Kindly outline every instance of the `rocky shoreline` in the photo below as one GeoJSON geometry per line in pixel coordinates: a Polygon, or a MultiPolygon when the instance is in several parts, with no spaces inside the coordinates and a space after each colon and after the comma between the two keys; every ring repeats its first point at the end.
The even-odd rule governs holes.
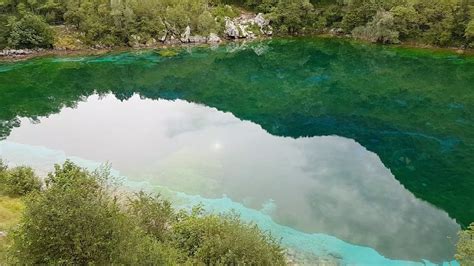
{"type": "Polygon", "coordinates": [[[273,30],[269,22],[262,13],[256,14],[248,14],[248,13],[232,19],[228,17],[225,18],[225,28],[222,36],[210,32],[209,36],[205,36],[194,34],[189,26],[185,28],[184,32],[178,36],[174,35],[168,35],[162,36],[159,40],[152,38],[148,40],[143,40],[138,36],[134,35],[130,36],[131,42],[129,47],[109,47],[98,45],[91,47],[86,47],[83,49],[71,49],[60,47],[55,47],[51,49],[5,49],[0,52],[0,61],[13,61],[32,58],[37,56],[52,55],[99,54],[116,50],[137,49],[144,49],[165,48],[186,45],[194,45],[209,44],[213,45],[226,42],[248,40],[264,39],[272,36],[273,30]]]}

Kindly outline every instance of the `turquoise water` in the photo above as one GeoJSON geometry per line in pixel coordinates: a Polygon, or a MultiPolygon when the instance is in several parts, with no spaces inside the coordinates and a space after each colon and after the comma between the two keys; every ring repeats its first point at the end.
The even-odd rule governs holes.
{"type": "Polygon", "coordinates": [[[214,211],[238,209],[245,219],[251,219],[283,238],[283,242],[294,249],[332,260],[367,265],[429,261],[438,263],[452,260],[457,230],[474,220],[473,196],[474,126],[473,108],[474,60],[470,57],[363,45],[331,40],[303,39],[299,40],[279,40],[206,48],[179,49],[176,57],[163,57],[153,51],[112,54],[98,57],[44,58],[0,65],[0,134],[5,139],[0,145],[0,155],[13,164],[29,164],[45,171],[55,163],[70,157],[87,166],[110,162],[116,171],[127,178],[126,185],[160,191],[171,191],[187,205],[201,201],[214,211]]]}

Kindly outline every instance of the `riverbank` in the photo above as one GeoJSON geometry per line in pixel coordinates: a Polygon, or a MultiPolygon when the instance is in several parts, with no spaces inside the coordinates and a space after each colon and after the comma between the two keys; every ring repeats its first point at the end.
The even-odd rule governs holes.
{"type": "Polygon", "coordinates": [[[262,37],[250,39],[223,39],[217,43],[159,43],[152,46],[140,47],[125,47],[97,48],[92,47],[88,48],[74,50],[56,49],[30,49],[6,50],[0,51],[0,62],[13,62],[31,59],[39,57],[50,56],[68,57],[69,56],[96,56],[114,52],[122,52],[148,50],[173,49],[204,46],[205,47],[224,45],[232,43],[236,43],[255,42],[274,39],[285,38],[293,39],[306,38],[313,38],[336,39],[342,40],[363,45],[371,45],[389,48],[402,49],[414,49],[425,52],[438,52],[456,55],[470,56],[474,56],[474,49],[468,48],[464,49],[457,47],[439,47],[431,45],[413,42],[397,44],[378,44],[345,36],[338,36],[326,33],[311,36],[289,37],[262,37]]]}

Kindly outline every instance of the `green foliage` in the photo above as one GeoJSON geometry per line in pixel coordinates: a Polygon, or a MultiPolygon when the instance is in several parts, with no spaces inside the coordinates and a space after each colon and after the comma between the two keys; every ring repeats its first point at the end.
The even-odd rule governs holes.
{"type": "Polygon", "coordinates": [[[473,223],[465,230],[460,232],[459,235],[459,240],[457,244],[457,251],[455,257],[460,263],[462,265],[472,265],[474,262],[474,223],[473,223]]]}
{"type": "Polygon", "coordinates": [[[2,175],[8,168],[8,167],[5,162],[1,159],[0,160],[0,175],[2,175]]]}
{"type": "Polygon", "coordinates": [[[76,166],[70,162],[66,162],[63,166],[55,166],[55,172],[49,175],[47,182],[47,189],[42,193],[33,194],[27,199],[25,212],[18,229],[14,234],[13,255],[18,264],[97,264],[122,263],[127,264],[137,262],[141,260],[157,263],[161,263],[159,247],[155,241],[145,236],[120,209],[116,201],[102,184],[108,179],[106,175],[88,172],[76,166]]]}
{"type": "Polygon", "coordinates": [[[413,6],[395,6],[390,11],[394,18],[394,24],[395,28],[399,33],[400,38],[405,39],[411,39],[416,37],[420,29],[418,22],[420,21],[419,15],[413,6]]]}
{"type": "Polygon", "coordinates": [[[169,228],[176,218],[176,214],[172,208],[170,202],[161,200],[159,196],[152,196],[141,192],[129,200],[129,212],[131,216],[140,226],[146,233],[151,235],[156,239],[160,241],[168,240],[169,236],[169,228]]]}
{"type": "MultiPolygon", "coordinates": [[[[191,29],[192,34],[223,33],[224,17],[236,18],[241,12],[235,6],[267,14],[277,34],[303,34],[328,31],[333,28],[341,29],[347,34],[354,32],[357,38],[376,39],[380,42],[389,43],[400,41],[414,41],[443,46],[451,45],[462,46],[472,45],[472,23],[474,4],[471,0],[342,0],[335,1],[327,0],[164,0],[85,0],[81,1],[69,0],[5,0],[0,2],[0,48],[8,46],[17,47],[51,47],[52,39],[48,25],[65,24],[77,30],[82,37],[81,41],[89,45],[110,46],[136,45],[151,43],[161,40],[179,39],[188,25],[191,29]],[[389,23],[375,27],[368,24],[373,23],[389,23]],[[380,19],[380,13],[387,15],[380,19]],[[393,18],[385,12],[390,12],[393,18]]],[[[76,47],[74,39],[58,37],[64,44],[57,47],[76,47]]]]}
{"type": "Polygon", "coordinates": [[[199,16],[196,25],[196,29],[199,34],[206,36],[213,32],[216,32],[217,26],[214,16],[207,10],[200,15],[199,16]]]}
{"type": "Polygon", "coordinates": [[[9,22],[8,45],[15,48],[36,48],[34,47],[48,48],[52,46],[53,40],[53,35],[52,31],[48,25],[40,16],[32,14],[27,14],[19,19],[11,18],[9,22]]]}
{"type": "Polygon", "coordinates": [[[399,32],[395,30],[394,17],[390,12],[384,11],[378,11],[374,19],[365,26],[357,27],[352,31],[352,35],[357,38],[364,39],[372,42],[387,43],[399,43],[399,32]]]}
{"type": "Polygon", "coordinates": [[[279,245],[270,235],[259,230],[257,226],[241,222],[238,216],[231,214],[222,216],[212,215],[203,215],[198,211],[194,211],[191,215],[186,216],[173,226],[173,231],[174,245],[188,255],[191,264],[220,265],[285,265],[283,251],[279,245]]]}
{"type": "Polygon", "coordinates": [[[470,47],[474,47],[474,19],[472,19],[468,24],[465,31],[465,36],[467,39],[468,44],[469,42],[470,47]]]}
{"type": "Polygon", "coordinates": [[[420,21],[418,22],[421,32],[418,34],[429,43],[440,45],[447,45],[451,39],[454,27],[453,7],[450,3],[450,1],[438,0],[440,1],[424,0],[419,0],[414,6],[417,11],[420,21]]]}
{"type": "Polygon", "coordinates": [[[347,32],[351,32],[355,28],[360,26],[364,26],[370,21],[372,17],[376,14],[377,8],[371,1],[365,0],[358,1],[350,1],[350,3],[347,7],[347,11],[344,15],[343,19],[341,23],[342,28],[347,32]]]}
{"type": "Polygon", "coordinates": [[[270,17],[274,25],[279,32],[291,34],[295,34],[299,33],[303,31],[305,27],[310,26],[314,16],[314,8],[312,4],[307,0],[280,0],[274,9],[273,7],[270,17]]]}
{"type": "Polygon", "coordinates": [[[8,36],[9,27],[8,24],[8,16],[0,14],[0,49],[2,49],[6,47],[7,46],[8,36]]]}
{"type": "Polygon", "coordinates": [[[234,18],[239,16],[239,11],[229,5],[219,5],[211,9],[212,15],[217,18],[223,18],[225,17],[234,18]]]}
{"type": "Polygon", "coordinates": [[[34,191],[39,191],[41,188],[41,183],[40,179],[36,176],[34,172],[30,167],[26,167],[22,166],[9,169],[0,161],[0,177],[1,193],[10,196],[14,197],[23,196],[28,194],[34,191]]]}
{"type": "Polygon", "coordinates": [[[280,264],[284,262],[282,251],[277,242],[267,234],[259,231],[257,227],[244,224],[235,217],[206,216],[194,213],[190,215],[183,212],[177,213],[168,201],[162,200],[157,196],[151,196],[141,192],[125,201],[121,201],[109,175],[107,169],[91,172],[85,170],[68,161],[61,166],[56,164],[54,172],[48,175],[46,189],[39,193],[32,193],[27,197],[25,210],[17,229],[13,234],[10,260],[11,264],[28,265],[38,264],[107,265],[113,264],[128,265],[172,265],[181,263],[234,264],[248,264],[261,265],[280,264]]]}
{"type": "MultiPolygon", "coordinates": [[[[0,231],[8,233],[11,229],[13,227],[17,224],[21,216],[24,206],[22,199],[18,198],[13,198],[6,196],[0,196],[0,231]]],[[[8,249],[11,244],[11,239],[8,237],[4,237],[0,236],[0,262],[6,262],[8,254],[8,249]]]]}

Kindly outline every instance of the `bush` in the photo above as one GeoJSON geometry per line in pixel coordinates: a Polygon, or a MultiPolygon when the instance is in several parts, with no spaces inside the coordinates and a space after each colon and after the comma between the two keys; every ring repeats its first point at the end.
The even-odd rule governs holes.
{"type": "Polygon", "coordinates": [[[4,161],[1,159],[0,160],[0,175],[5,172],[8,168],[4,161]]]}
{"type": "Polygon", "coordinates": [[[40,179],[36,176],[34,172],[30,167],[26,167],[22,166],[11,169],[7,169],[3,163],[0,163],[0,183],[2,186],[1,192],[6,195],[15,197],[22,196],[26,195],[34,191],[40,191],[41,187],[41,183],[40,179]]]}
{"type": "Polygon", "coordinates": [[[366,25],[376,13],[377,7],[371,2],[367,0],[362,0],[358,1],[351,1],[347,8],[348,11],[344,14],[344,17],[341,22],[341,27],[347,32],[351,32],[354,28],[366,25]]]}
{"type": "Polygon", "coordinates": [[[420,33],[419,25],[418,24],[421,20],[420,16],[413,7],[409,6],[408,7],[404,6],[396,6],[389,11],[393,14],[394,19],[394,23],[395,29],[400,33],[400,38],[405,39],[411,39],[418,38],[420,33]]]}
{"type": "Polygon", "coordinates": [[[459,240],[457,246],[457,251],[455,257],[460,263],[462,265],[472,265],[473,262],[474,264],[474,223],[472,223],[465,231],[461,231],[459,234],[459,240]]]}
{"type": "Polygon", "coordinates": [[[232,214],[223,216],[211,215],[203,216],[200,211],[195,211],[189,216],[187,216],[173,226],[173,240],[176,248],[183,251],[189,258],[188,262],[192,264],[219,265],[284,265],[285,261],[282,248],[279,245],[270,235],[259,230],[257,226],[241,222],[238,216],[232,214]]]}
{"type": "Polygon", "coordinates": [[[112,264],[129,265],[172,265],[184,263],[195,264],[226,264],[279,265],[285,262],[280,245],[269,235],[260,231],[257,227],[240,222],[236,216],[205,216],[196,211],[188,214],[182,211],[178,213],[173,210],[170,203],[155,196],[139,193],[127,201],[119,200],[118,196],[107,171],[89,172],[66,161],[62,166],[55,166],[55,171],[48,176],[45,189],[40,193],[32,193],[26,198],[24,214],[16,231],[13,232],[13,242],[10,252],[10,260],[12,264],[27,265],[56,265],[60,264],[81,265],[108,265],[112,264]]]}
{"type": "Polygon", "coordinates": [[[470,47],[474,47],[474,19],[472,19],[467,26],[465,32],[465,36],[470,47]]]}
{"type": "Polygon", "coordinates": [[[47,23],[39,16],[31,14],[26,14],[19,20],[14,18],[10,19],[9,25],[10,29],[8,36],[8,45],[14,48],[33,48],[37,47],[46,48],[50,48],[54,41],[53,35],[52,31],[47,23]]]}
{"type": "Polygon", "coordinates": [[[376,15],[373,20],[363,27],[357,27],[352,31],[352,35],[357,38],[367,40],[372,42],[387,43],[399,43],[399,33],[395,30],[394,19],[393,15],[389,12],[385,11],[378,11],[376,15]]]}
{"type": "Polygon", "coordinates": [[[46,190],[42,193],[32,195],[26,202],[26,208],[18,230],[14,233],[13,256],[17,264],[75,264],[79,265],[92,264],[108,264],[112,263],[125,264],[137,263],[142,259],[154,264],[159,264],[163,262],[160,255],[160,246],[151,238],[146,237],[144,233],[136,227],[120,209],[116,201],[107,191],[104,186],[104,176],[97,173],[89,173],[67,161],[63,166],[56,166],[54,173],[49,176],[46,190]]]}
{"type": "Polygon", "coordinates": [[[307,0],[280,0],[276,6],[276,7],[272,9],[272,13],[270,14],[270,18],[272,25],[276,28],[278,32],[290,34],[292,35],[300,33],[304,30],[305,27],[309,27],[313,21],[314,17],[314,8],[312,4],[307,0]]]}
{"type": "Polygon", "coordinates": [[[161,200],[159,196],[153,196],[140,192],[133,198],[129,200],[129,206],[128,210],[133,220],[135,220],[144,231],[160,241],[164,241],[169,239],[169,229],[176,219],[176,215],[169,201],[161,200]]]}

